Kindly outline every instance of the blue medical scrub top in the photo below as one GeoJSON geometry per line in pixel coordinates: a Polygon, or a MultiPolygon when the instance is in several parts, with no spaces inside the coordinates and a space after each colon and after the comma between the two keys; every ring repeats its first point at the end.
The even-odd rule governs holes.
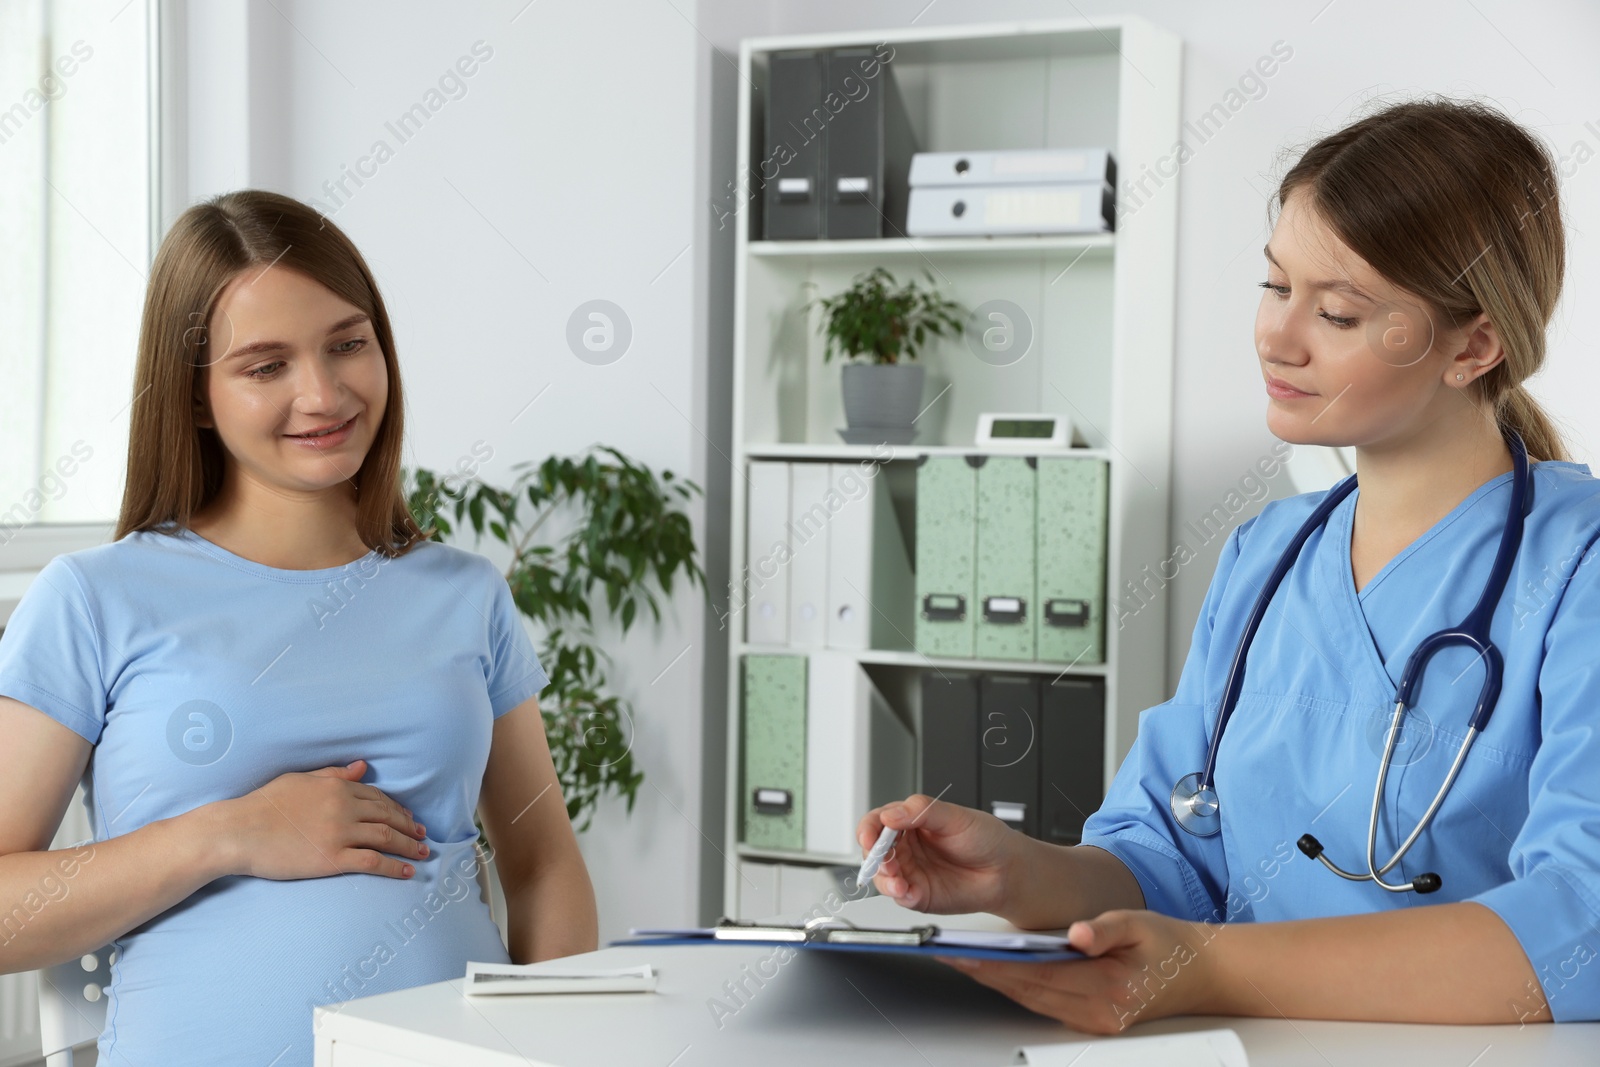
{"type": "Polygon", "coordinates": [[[310,1066],[313,1058],[313,1007],[464,975],[466,961],[510,961],[480,893],[474,819],[495,719],[538,693],[547,683],[504,577],[481,555],[426,541],[396,559],[373,553],[346,566],[304,571],[264,567],[185,530],[180,536],[148,531],[52,560],[29,588],[0,640],[0,693],[36,708],[96,745],[86,772],[87,801],[96,842],[250,791],[285,773],[368,760],[363,779],[413,811],[427,831],[430,853],[406,880],[361,873],[288,881],[226,876],[112,942],[116,951],[99,1054],[100,1064],[310,1066]]]}
{"type": "MultiPolygon", "coordinates": [[[[1083,841],[1115,853],[1134,872],[1149,909],[1195,921],[1292,920],[1475,900],[1501,916],[1529,956],[1556,1021],[1600,1019],[1600,759],[1600,484],[1583,464],[1543,462],[1533,465],[1534,499],[1513,571],[1493,617],[1490,636],[1504,658],[1503,684],[1493,715],[1429,828],[1386,879],[1394,884],[1431,871],[1442,876],[1442,889],[1426,897],[1341,879],[1294,848],[1300,835],[1312,832],[1345,870],[1365,870],[1370,805],[1399,680],[1411,651],[1429,634],[1461,623],[1480,597],[1495,556],[1513,493],[1511,472],[1484,483],[1356,592],[1351,575],[1351,532],[1358,491],[1341,502],[1308,541],[1274,597],[1248,654],[1242,692],[1221,744],[1214,776],[1223,818],[1220,835],[1200,839],[1175,826],[1168,803],[1176,780],[1203,767],[1226,679],[1247,617],[1290,539],[1326,494],[1306,494],[1275,502],[1236,529],[1222,549],[1174,698],[1141,714],[1137,738],[1100,808],[1086,823],[1083,841]]],[[[1412,705],[1384,791],[1376,862],[1385,863],[1431,802],[1454,760],[1483,681],[1482,663],[1465,648],[1449,648],[1433,657],[1412,705]]]]}

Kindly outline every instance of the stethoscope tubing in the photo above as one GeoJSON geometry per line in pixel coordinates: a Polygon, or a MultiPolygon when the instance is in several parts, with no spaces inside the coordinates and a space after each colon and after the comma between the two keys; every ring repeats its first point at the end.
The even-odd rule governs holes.
{"type": "MultiPolygon", "coordinates": [[[[1504,661],[1490,639],[1491,618],[1504,592],[1521,542],[1526,514],[1531,505],[1531,482],[1525,445],[1514,429],[1503,431],[1514,462],[1513,499],[1489,577],[1477,603],[1458,627],[1429,634],[1411,653],[1396,690],[1394,711],[1380,764],[1370,812],[1367,840],[1367,873],[1346,872],[1326,857],[1320,844],[1309,834],[1301,838],[1300,849],[1343,879],[1372,882],[1391,892],[1433,892],[1441,884],[1437,875],[1425,874],[1409,883],[1391,884],[1382,878],[1400,862],[1429,825],[1459,775],[1475,738],[1485,729],[1499,697],[1504,661]],[[1463,741],[1439,790],[1411,833],[1381,867],[1377,866],[1376,845],[1381,804],[1394,750],[1411,697],[1429,661],[1441,648],[1463,644],[1476,650],[1484,665],[1484,680],[1463,741]]],[[[1256,633],[1279,585],[1297,560],[1306,540],[1357,485],[1353,474],[1334,486],[1296,533],[1258,595],[1233,658],[1202,772],[1184,776],[1173,788],[1172,811],[1181,829],[1200,837],[1220,833],[1220,803],[1215,790],[1214,773],[1222,736],[1242,690],[1245,662],[1256,633]],[[1206,829],[1198,829],[1183,817],[1185,806],[1195,822],[1206,829]]]]}
{"type": "Polygon", "coordinates": [[[1200,780],[1200,789],[1211,789],[1217,756],[1224,730],[1233,712],[1242,689],[1245,661],[1257,631],[1270,605],[1271,597],[1295,562],[1306,540],[1327,518],[1340,502],[1357,487],[1356,475],[1352,474],[1333,487],[1296,534],[1283,553],[1260,593],[1249,617],[1232,661],[1200,780]]]}

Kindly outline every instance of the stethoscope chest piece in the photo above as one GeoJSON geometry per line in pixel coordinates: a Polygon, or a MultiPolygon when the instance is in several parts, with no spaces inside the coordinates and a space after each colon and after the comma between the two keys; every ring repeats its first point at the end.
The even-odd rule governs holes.
{"type": "Polygon", "coordinates": [[[1170,806],[1175,819],[1183,829],[1196,836],[1207,837],[1219,834],[1221,827],[1219,798],[1214,788],[1202,784],[1202,772],[1193,772],[1180,779],[1176,784],[1171,795],[1170,806]]]}

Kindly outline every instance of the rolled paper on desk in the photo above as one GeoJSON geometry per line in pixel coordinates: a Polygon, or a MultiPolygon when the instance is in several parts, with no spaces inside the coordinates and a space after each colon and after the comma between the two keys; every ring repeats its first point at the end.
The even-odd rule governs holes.
{"type": "Polygon", "coordinates": [[[650,964],[627,968],[587,968],[555,961],[522,965],[489,963],[468,961],[462,993],[469,995],[629,992],[650,992],[656,989],[657,976],[650,964]]]}
{"type": "Polygon", "coordinates": [[[1180,1064],[1184,1067],[1248,1067],[1247,1055],[1236,1032],[1229,1029],[1162,1035],[1105,1038],[1092,1041],[1018,1047],[1012,1063],[1038,1067],[1143,1067],[1152,1064],[1180,1064]]]}

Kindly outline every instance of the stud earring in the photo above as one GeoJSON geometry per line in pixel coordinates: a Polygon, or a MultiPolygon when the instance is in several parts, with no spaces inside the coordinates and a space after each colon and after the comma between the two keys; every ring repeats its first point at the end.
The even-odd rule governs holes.
{"type": "Polygon", "coordinates": [[[1458,373],[1455,378],[1459,381],[1464,380],[1464,374],[1458,373]]]}

